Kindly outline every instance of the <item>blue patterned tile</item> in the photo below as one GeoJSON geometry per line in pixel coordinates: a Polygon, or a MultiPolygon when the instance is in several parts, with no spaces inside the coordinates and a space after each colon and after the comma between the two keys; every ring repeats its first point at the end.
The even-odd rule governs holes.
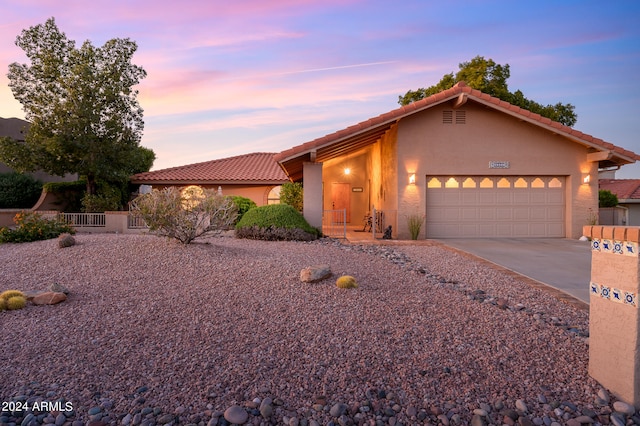
{"type": "Polygon", "coordinates": [[[602,241],[601,239],[601,251],[607,253],[612,253],[613,251],[613,243],[611,240],[607,239],[603,239],[602,241]]]}
{"type": "Polygon", "coordinates": [[[610,297],[611,291],[609,287],[603,286],[601,288],[600,295],[604,298],[609,299],[610,297]]]}
{"type": "Polygon", "coordinates": [[[611,300],[619,303],[623,303],[624,295],[623,297],[622,291],[616,288],[612,288],[611,291],[611,300]]]}
{"type": "Polygon", "coordinates": [[[597,296],[600,295],[600,286],[597,284],[593,282],[591,282],[590,285],[590,294],[593,295],[597,296]]]}
{"type": "Polygon", "coordinates": [[[631,242],[625,241],[624,244],[624,253],[627,257],[628,256],[638,257],[638,243],[636,242],[631,242]]]}
{"type": "Polygon", "coordinates": [[[601,243],[600,239],[594,238],[591,242],[591,246],[593,251],[600,251],[601,247],[601,243]]]}
{"type": "Polygon", "coordinates": [[[613,245],[612,252],[615,254],[624,254],[624,246],[623,242],[619,241],[613,241],[613,245]]]}
{"type": "Polygon", "coordinates": [[[625,292],[624,299],[624,303],[631,306],[638,307],[637,300],[637,296],[635,293],[631,292],[625,292]]]}

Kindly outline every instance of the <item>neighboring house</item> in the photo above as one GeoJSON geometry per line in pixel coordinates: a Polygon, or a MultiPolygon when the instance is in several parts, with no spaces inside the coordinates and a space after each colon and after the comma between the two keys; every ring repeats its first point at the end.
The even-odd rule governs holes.
{"type": "MultiPolygon", "coordinates": [[[[15,140],[24,142],[28,127],[30,123],[22,119],[14,118],[5,119],[0,117],[0,137],[9,137],[15,140]]],[[[54,176],[42,171],[35,171],[28,174],[43,182],[77,181],[77,174],[64,175],[64,177],[54,176]]],[[[4,163],[0,163],[0,173],[9,173],[15,171],[4,163]]]]}
{"type": "Polygon", "coordinates": [[[275,157],[292,181],[304,182],[304,215],[313,226],[321,226],[324,210],[347,209],[347,222],[357,226],[374,208],[384,212],[395,238],[409,239],[407,219],[410,215],[425,216],[426,225],[422,227],[421,238],[480,237],[556,237],[579,238],[590,215],[598,209],[598,171],[633,163],[640,158],[637,154],[540,116],[459,83],[440,93],[282,152],[275,157]]]}
{"type": "Polygon", "coordinates": [[[279,192],[280,186],[289,180],[283,170],[273,158],[274,153],[253,153],[232,157],[137,174],[131,177],[131,183],[150,186],[154,189],[161,189],[168,186],[185,187],[194,185],[204,188],[220,189],[224,195],[234,195],[241,196],[251,199],[259,206],[279,202],[279,192]]]}
{"type": "Polygon", "coordinates": [[[608,190],[618,197],[619,207],[615,208],[600,209],[600,217],[599,224],[606,225],[615,225],[640,226],[640,179],[599,179],[599,189],[608,190]]]}

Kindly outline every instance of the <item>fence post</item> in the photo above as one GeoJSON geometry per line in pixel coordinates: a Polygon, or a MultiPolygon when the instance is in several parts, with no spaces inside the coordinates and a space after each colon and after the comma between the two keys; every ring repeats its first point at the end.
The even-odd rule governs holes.
{"type": "Polygon", "coordinates": [[[605,226],[585,226],[582,233],[591,239],[590,325],[589,350],[589,374],[620,399],[640,409],[640,310],[638,306],[638,299],[640,292],[640,260],[638,253],[640,238],[640,228],[605,226]]]}
{"type": "Polygon", "coordinates": [[[372,210],[372,227],[371,225],[372,231],[372,235],[374,241],[376,238],[377,217],[377,212],[375,208],[375,206],[372,210]]]}
{"type": "Polygon", "coordinates": [[[347,236],[347,232],[346,213],[347,211],[345,207],[345,209],[343,209],[343,222],[342,220],[343,226],[343,237],[345,240],[347,236]]]}

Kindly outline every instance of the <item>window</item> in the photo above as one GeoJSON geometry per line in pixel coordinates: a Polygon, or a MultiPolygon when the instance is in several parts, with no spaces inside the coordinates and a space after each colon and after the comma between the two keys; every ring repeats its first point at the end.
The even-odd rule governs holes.
{"type": "Polygon", "coordinates": [[[430,179],[428,183],[428,188],[441,188],[442,186],[442,185],[439,179],[434,177],[430,179]]]}
{"type": "Polygon", "coordinates": [[[277,186],[272,188],[269,192],[267,196],[267,204],[280,204],[280,194],[281,186],[277,186]]]}

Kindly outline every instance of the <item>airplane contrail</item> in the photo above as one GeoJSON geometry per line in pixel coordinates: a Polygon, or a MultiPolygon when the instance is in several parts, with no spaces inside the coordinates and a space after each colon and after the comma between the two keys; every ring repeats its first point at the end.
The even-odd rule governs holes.
{"type": "Polygon", "coordinates": [[[277,74],[283,75],[304,73],[317,72],[344,69],[361,67],[365,67],[379,65],[390,64],[398,61],[384,61],[382,62],[377,62],[358,64],[338,66],[333,67],[319,68],[304,70],[285,72],[279,73],[277,74]]]}

